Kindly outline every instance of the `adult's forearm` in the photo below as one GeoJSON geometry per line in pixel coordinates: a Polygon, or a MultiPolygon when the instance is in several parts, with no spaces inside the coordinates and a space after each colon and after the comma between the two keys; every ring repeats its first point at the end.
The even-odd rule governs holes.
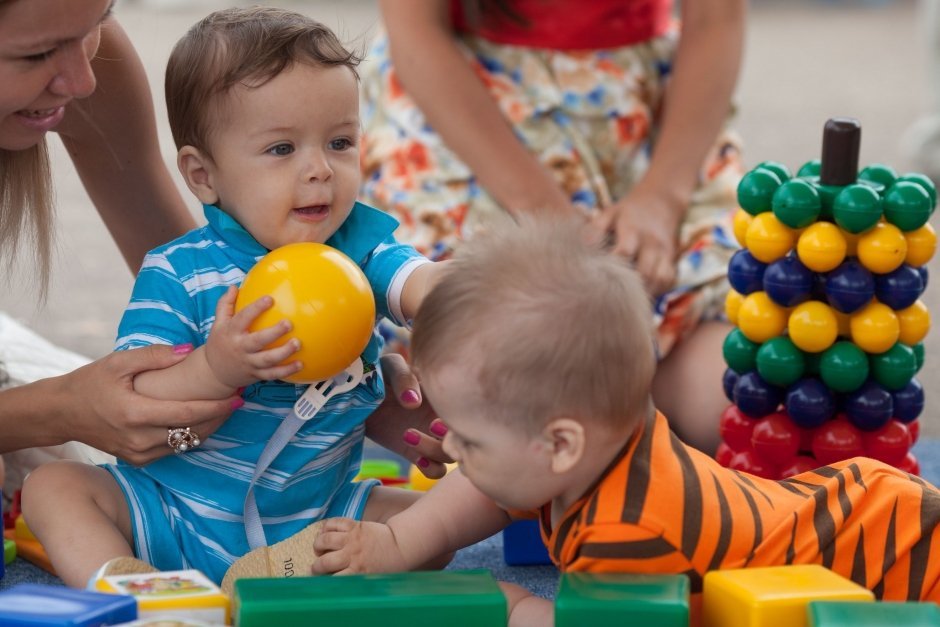
{"type": "Polygon", "coordinates": [[[501,206],[511,212],[555,210],[569,212],[572,206],[551,173],[519,140],[494,100],[457,46],[454,35],[439,15],[430,15],[427,0],[422,0],[415,6],[399,4],[399,0],[388,0],[381,5],[389,35],[391,55],[399,81],[421,110],[432,127],[471,170],[479,182],[501,206]]]}
{"type": "Polygon", "coordinates": [[[698,174],[706,155],[724,125],[731,110],[731,101],[740,69],[744,36],[745,0],[691,0],[683,3],[682,33],[666,95],[661,128],[650,167],[643,183],[659,190],[667,190],[684,206],[698,182],[698,174]]]}
{"type": "Polygon", "coordinates": [[[59,377],[41,380],[0,392],[0,454],[14,451],[24,448],[58,445],[73,439],[66,433],[67,425],[62,419],[62,406],[68,404],[63,402],[59,377]]]}

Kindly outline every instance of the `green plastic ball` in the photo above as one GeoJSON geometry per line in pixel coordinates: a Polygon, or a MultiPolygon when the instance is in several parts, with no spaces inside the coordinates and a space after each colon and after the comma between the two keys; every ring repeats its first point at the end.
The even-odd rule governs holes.
{"type": "Polygon", "coordinates": [[[769,161],[764,161],[758,164],[754,169],[764,169],[769,170],[778,176],[781,182],[784,183],[792,178],[789,168],[783,163],[767,160],[769,161]]]}
{"type": "Polygon", "coordinates": [[[885,189],[889,187],[894,183],[898,176],[897,172],[891,167],[884,164],[876,163],[863,168],[859,173],[857,177],[859,181],[867,181],[881,186],[885,189]]]}
{"type": "Polygon", "coordinates": [[[772,384],[785,387],[797,381],[803,376],[805,369],[803,352],[787,337],[779,336],[769,340],[760,346],[756,355],[756,369],[763,379],[772,384]]]}
{"type": "Polygon", "coordinates": [[[737,189],[737,197],[739,205],[750,214],[755,216],[772,210],[772,198],[776,190],[782,184],[779,178],[773,171],[758,168],[749,172],[742,177],[737,189]]]}
{"type": "Polygon", "coordinates": [[[908,384],[911,379],[917,372],[917,359],[912,348],[899,342],[884,352],[870,357],[870,363],[873,378],[886,389],[894,391],[899,390],[908,384]]]}
{"type": "Polygon", "coordinates": [[[925,348],[923,342],[918,342],[911,347],[914,353],[916,360],[917,368],[918,373],[923,366],[925,357],[925,348]]]}
{"type": "Polygon", "coordinates": [[[828,387],[839,392],[850,392],[859,388],[867,379],[869,372],[869,361],[867,355],[858,346],[848,341],[838,341],[821,354],[819,367],[820,377],[828,387]]]}
{"type": "Polygon", "coordinates": [[[793,179],[785,182],[776,190],[772,198],[772,211],[779,221],[792,228],[799,229],[810,225],[818,219],[821,209],[821,200],[815,187],[804,179],[793,179]]]}
{"type": "Polygon", "coordinates": [[[908,181],[898,181],[886,191],[884,201],[884,214],[888,222],[895,225],[903,232],[916,230],[925,224],[930,216],[932,206],[929,194],[920,184],[908,181]]]}
{"type": "Polygon", "coordinates": [[[926,190],[930,197],[931,201],[931,212],[937,203],[937,193],[936,186],[931,178],[921,173],[912,172],[910,173],[905,173],[898,177],[897,181],[911,182],[919,184],[926,190]]]}
{"type": "Polygon", "coordinates": [[[804,360],[804,374],[807,376],[815,376],[820,374],[821,356],[822,358],[823,353],[809,353],[803,352],[804,360]]]}
{"type": "Polygon", "coordinates": [[[852,184],[844,187],[834,199],[833,208],[833,217],[836,223],[844,230],[854,234],[861,233],[868,230],[878,223],[883,211],[881,198],[873,188],[864,184],[852,184]]]}
{"type": "Polygon", "coordinates": [[[807,162],[802,165],[797,172],[797,177],[819,177],[821,170],[821,160],[815,159],[807,162]]]}
{"type": "Polygon", "coordinates": [[[740,374],[754,370],[756,366],[756,355],[758,351],[759,345],[746,337],[740,329],[735,328],[726,336],[723,346],[723,354],[725,361],[731,369],[740,374]]]}

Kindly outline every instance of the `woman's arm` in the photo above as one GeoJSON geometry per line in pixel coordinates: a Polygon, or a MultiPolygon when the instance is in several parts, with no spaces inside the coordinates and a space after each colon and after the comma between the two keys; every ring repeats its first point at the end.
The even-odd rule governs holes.
{"type": "Polygon", "coordinates": [[[170,367],[186,358],[187,351],[164,346],[149,347],[111,354],[65,375],[42,380],[0,392],[0,453],[31,447],[55,445],[75,440],[112,454],[134,464],[143,464],[173,452],[167,444],[167,427],[190,427],[203,438],[215,431],[242,401],[236,396],[210,401],[170,402],[151,399],[134,391],[134,379],[139,373],[170,367]]]}
{"type": "Polygon", "coordinates": [[[699,173],[708,151],[714,144],[731,109],[731,99],[740,67],[744,35],[745,0],[689,0],[682,3],[682,32],[665,96],[660,130],[647,173],[627,195],[602,211],[594,225],[600,230],[614,233],[614,252],[634,262],[652,292],[658,294],[672,287],[676,270],[675,266],[678,231],[687,211],[692,194],[699,182],[699,173]]]}
{"type": "Polygon", "coordinates": [[[427,120],[449,146],[467,165],[496,202],[511,213],[552,211],[571,212],[576,211],[550,172],[519,141],[498,107],[457,46],[449,18],[447,0],[381,0],[380,6],[388,33],[391,56],[398,79],[423,112],[427,120]]]}
{"type": "Polygon", "coordinates": [[[196,224],[186,207],[161,157],[157,135],[152,97],[143,66],[127,35],[115,19],[109,17],[102,26],[100,47],[92,64],[98,86],[91,97],[71,103],[65,118],[58,131],[88,193],[131,270],[136,273],[147,251],[184,233],[196,224]]]}

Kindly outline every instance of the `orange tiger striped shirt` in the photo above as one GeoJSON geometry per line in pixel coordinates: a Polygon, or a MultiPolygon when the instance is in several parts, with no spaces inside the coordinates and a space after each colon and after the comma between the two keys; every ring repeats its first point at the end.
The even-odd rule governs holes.
{"type": "Polygon", "coordinates": [[[693,592],[701,592],[703,574],[714,569],[815,563],[823,565],[873,591],[878,598],[890,600],[940,600],[940,490],[916,477],[868,458],[853,458],[778,482],[724,468],[708,456],[683,444],[669,429],[666,419],[658,412],[634,436],[591,490],[566,512],[555,529],[551,529],[550,504],[540,510],[542,536],[556,565],[563,571],[676,573],[689,574],[693,592]]]}

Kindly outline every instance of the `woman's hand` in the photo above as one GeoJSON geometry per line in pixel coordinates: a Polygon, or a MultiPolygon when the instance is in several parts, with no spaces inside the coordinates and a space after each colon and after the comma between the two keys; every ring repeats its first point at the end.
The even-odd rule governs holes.
{"type": "Polygon", "coordinates": [[[642,277],[650,293],[657,296],[669,290],[675,284],[677,248],[679,230],[686,208],[683,204],[668,199],[665,195],[646,191],[639,186],[624,198],[600,211],[590,225],[597,236],[611,242],[613,252],[633,264],[642,277]]]}
{"type": "Polygon", "coordinates": [[[366,435],[384,447],[406,458],[417,466],[425,476],[435,479],[443,477],[447,470],[445,464],[454,461],[443,452],[441,444],[447,429],[427,403],[423,404],[417,379],[400,354],[383,355],[380,362],[387,390],[385,401],[369,418],[366,424],[366,435]]]}
{"type": "Polygon", "coordinates": [[[168,428],[190,427],[203,441],[224,422],[233,410],[244,403],[238,395],[220,400],[178,401],[156,400],[135,392],[133,384],[134,377],[142,372],[170,367],[183,360],[191,350],[191,346],[176,347],[153,345],[147,347],[114,353],[55,379],[54,389],[57,427],[61,441],[77,440],[136,465],[144,464],[174,452],[167,442],[168,428]]]}

